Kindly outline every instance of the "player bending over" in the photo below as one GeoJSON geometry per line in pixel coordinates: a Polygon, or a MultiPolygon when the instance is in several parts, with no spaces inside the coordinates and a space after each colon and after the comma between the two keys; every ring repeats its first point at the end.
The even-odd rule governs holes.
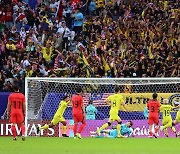
{"type": "Polygon", "coordinates": [[[149,112],[148,122],[149,126],[149,136],[151,139],[154,135],[154,137],[157,138],[156,134],[159,130],[159,118],[160,104],[158,100],[157,99],[158,94],[155,93],[152,95],[153,99],[151,100],[149,100],[147,105],[149,112]],[[155,130],[155,134],[153,134],[152,130],[153,126],[154,123],[156,126],[155,130]]]}
{"type": "Polygon", "coordinates": [[[14,86],[14,88],[13,88],[15,92],[9,95],[8,101],[7,112],[8,118],[10,115],[10,121],[12,124],[11,128],[13,136],[13,140],[17,140],[17,133],[15,128],[16,124],[21,128],[22,140],[25,141],[25,131],[24,118],[26,114],[26,113],[25,96],[21,93],[19,92],[19,88],[18,86],[14,86]]]}
{"type": "Polygon", "coordinates": [[[86,124],[85,117],[86,117],[85,114],[85,108],[83,103],[82,90],[79,86],[76,90],[76,92],[77,94],[72,97],[72,113],[74,121],[74,129],[73,127],[74,133],[74,138],[78,138],[80,139],[82,138],[80,134],[83,130],[86,124]],[[81,122],[82,123],[78,131],[77,128],[79,122],[81,122]]]}
{"type": "Polygon", "coordinates": [[[58,108],[50,124],[49,125],[47,124],[43,125],[45,126],[39,127],[37,129],[37,134],[39,134],[40,130],[42,130],[54,127],[56,124],[60,122],[60,124],[61,122],[63,126],[62,127],[62,136],[64,137],[68,137],[66,133],[66,123],[67,125],[65,118],[64,119],[63,115],[67,107],[70,102],[70,100],[69,96],[66,95],[60,103],[58,108]]]}
{"type": "Polygon", "coordinates": [[[109,96],[106,101],[106,104],[110,105],[111,108],[110,109],[109,115],[110,115],[108,122],[106,123],[102,126],[101,127],[100,129],[97,129],[97,133],[99,137],[100,136],[100,132],[109,126],[115,121],[117,121],[118,125],[117,123],[117,127],[118,137],[123,137],[120,132],[121,132],[121,124],[122,122],[119,116],[118,117],[118,112],[120,108],[121,105],[125,106],[124,105],[124,103],[122,95],[120,93],[120,89],[119,87],[115,87],[115,94],[109,96]]]}
{"type": "Polygon", "coordinates": [[[168,104],[168,99],[164,99],[163,101],[163,105],[161,105],[160,110],[163,114],[163,117],[162,122],[163,126],[160,127],[160,131],[164,130],[165,136],[168,137],[168,127],[169,129],[170,127],[175,134],[177,138],[177,136],[176,130],[172,125],[172,120],[171,113],[170,113],[172,109],[176,108],[177,107],[172,107],[172,106],[168,104]]]}
{"type": "MultiPolygon", "coordinates": [[[[106,135],[102,136],[98,136],[97,133],[98,132],[89,132],[91,133],[91,137],[102,138],[106,137],[111,138],[117,138],[118,136],[118,131],[116,127],[113,129],[114,128],[107,130],[103,130],[99,133],[104,134],[106,135]]],[[[128,138],[129,137],[130,137],[133,132],[133,129],[131,128],[133,124],[133,123],[132,121],[128,121],[128,122],[121,125],[121,129],[120,131],[121,135],[125,137],[126,134],[128,138]]]]}

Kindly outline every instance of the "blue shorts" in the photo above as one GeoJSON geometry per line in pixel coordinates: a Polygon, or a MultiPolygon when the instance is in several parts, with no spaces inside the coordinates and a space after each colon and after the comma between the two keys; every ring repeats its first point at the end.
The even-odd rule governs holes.
{"type": "Polygon", "coordinates": [[[108,137],[115,138],[119,135],[118,134],[117,129],[113,130],[110,130],[108,137]]]}

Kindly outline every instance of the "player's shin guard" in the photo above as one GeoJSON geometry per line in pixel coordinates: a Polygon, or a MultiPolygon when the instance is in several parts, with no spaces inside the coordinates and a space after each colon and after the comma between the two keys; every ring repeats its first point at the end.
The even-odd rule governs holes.
{"type": "Polygon", "coordinates": [[[110,124],[106,123],[103,125],[102,126],[99,130],[100,131],[101,131],[108,127],[109,125],[110,124]]]}
{"type": "Polygon", "coordinates": [[[76,123],[75,122],[73,130],[74,132],[74,137],[77,133],[77,128],[78,124],[76,123]]]}
{"type": "Polygon", "coordinates": [[[25,134],[25,125],[23,123],[21,126],[21,131],[23,137],[25,134]]]}
{"type": "Polygon", "coordinates": [[[62,134],[66,134],[66,125],[63,125],[62,128],[62,134]]]}
{"type": "Polygon", "coordinates": [[[87,123],[82,123],[82,124],[79,129],[78,133],[81,133],[83,130],[86,124],[87,123]]]}
{"type": "Polygon", "coordinates": [[[49,125],[46,124],[38,129],[42,130],[50,128],[49,127],[49,125]]]}
{"type": "Polygon", "coordinates": [[[17,133],[14,125],[11,126],[12,133],[14,138],[17,136],[17,133]]]}

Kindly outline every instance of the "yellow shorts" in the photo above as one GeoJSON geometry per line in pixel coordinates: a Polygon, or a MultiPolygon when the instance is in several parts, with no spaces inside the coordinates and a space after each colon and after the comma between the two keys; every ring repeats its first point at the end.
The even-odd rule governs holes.
{"type": "Polygon", "coordinates": [[[120,120],[120,116],[119,118],[118,114],[110,114],[109,120],[114,121],[120,120]]]}
{"type": "Polygon", "coordinates": [[[51,122],[51,124],[52,122],[54,126],[55,125],[60,122],[65,121],[65,118],[62,116],[54,116],[54,117],[51,122]]]}
{"type": "Polygon", "coordinates": [[[168,125],[170,127],[172,127],[172,118],[163,118],[162,122],[163,126],[168,125]]]}
{"type": "Polygon", "coordinates": [[[177,113],[176,118],[177,121],[180,122],[180,109],[177,113]]]}

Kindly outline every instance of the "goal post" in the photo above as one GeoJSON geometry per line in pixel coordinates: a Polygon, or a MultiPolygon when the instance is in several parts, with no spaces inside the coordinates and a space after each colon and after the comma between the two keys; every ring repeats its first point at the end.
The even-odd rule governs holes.
{"type": "MultiPolygon", "coordinates": [[[[42,125],[46,123],[50,123],[58,107],[60,101],[62,100],[63,96],[67,94],[71,96],[75,93],[76,88],[80,86],[83,90],[83,94],[84,102],[86,109],[89,104],[93,104],[94,108],[96,108],[96,112],[86,110],[90,114],[94,115],[92,119],[87,117],[87,125],[82,135],[86,137],[90,136],[89,132],[97,130],[95,129],[108,120],[108,113],[110,107],[105,104],[107,97],[113,93],[116,86],[120,86],[120,91],[123,97],[127,111],[122,107],[120,110],[119,114],[123,122],[125,122],[128,120],[132,120],[134,124],[134,135],[138,137],[146,137],[148,133],[147,121],[143,114],[144,109],[146,106],[148,100],[152,98],[152,93],[157,92],[158,94],[158,99],[161,103],[163,99],[169,99],[170,104],[174,106],[178,105],[180,102],[180,78],[34,78],[25,78],[26,113],[25,123],[26,127],[26,136],[32,136],[36,135],[36,127],[42,125]]],[[[73,137],[73,132],[72,130],[73,126],[72,113],[72,107],[71,102],[65,111],[64,116],[67,121],[67,130],[69,135],[73,137]]],[[[61,124],[58,124],[55,128],[44,131],[40,131],[42,136],[61,136],[61,124]]],[[[172,111],[171,115],[174,120],[177,112],[176,111],[172,111]]],[[[159,118],[162,119],[162,114],[159,118]]],[[[173,136],[172,132],[169,133],[173,136]]],[[[178,129],[180,129],[178,125],[178,129]]]]}

